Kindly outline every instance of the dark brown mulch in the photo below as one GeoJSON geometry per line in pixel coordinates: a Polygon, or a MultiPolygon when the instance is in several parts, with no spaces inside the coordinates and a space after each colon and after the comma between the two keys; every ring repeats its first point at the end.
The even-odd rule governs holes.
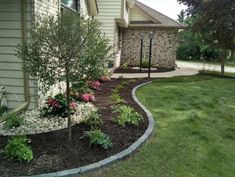
{"type": "MultiPolygon", "coordinates": [[[[148,69],[141,69],[143,70],[137,69],[133,69],[132,67],[122,68],[124,67],[120,67],[116,69],[115,69],[114,73],[148,73],[148,69]]],[[[163,68],[157,68],[153,70],[152,68],[151,73],[157,73],[168,72],[173,71],[176,69],[174,68],[169,68],[171,69],[163,68]]]]}
{"type": "MultiPolygon", "coordinates": [[[[12,160],[5,159],[4,154],[0,154],[0,176],[4,177],[28,175],[34,175],[39,174],[59,171],[78,167],[93,163],[115,154],[123,150],[129,146],[139,138],[143,134],[147,127],[148,122],[145,114],[133,100],[131,96],[131,91],[133,87],[147,80],[141,79],[127,85],[121,92],[121,94],[129,105],[133,106],[137,112],[141,113],[144,118],[139,127],[129,126],[123,128],[113,123],[112,120],[113,116],[111,106],[114,105],[110,98],[111,92],[121,81],[117,79],[110,82],[102,84],[101,90],[96,92],[95,95],[97,100],[94,104],[100,109],[104,123],[101,127],[102,131],[108,134],[112,140],[113,144],[113,148],[108,150],[102,150],[101,148],[93,146],[89,146],[89,141],[84,136],[84,131],[89,130],[89,127],[83,124],[76,125],[72,128],[73,136],[72,144],[71,145],[67,143],[67,129],[58,131],[30,136],[32,149],[34,153],[34,160],[29,163],[22,163],[12,160]]],[[[3,149],[7,143],[8,137],[0,136],[0,149],[3,149]]],[[[122,81],[127,81],[125,78],[122,81]]]]}

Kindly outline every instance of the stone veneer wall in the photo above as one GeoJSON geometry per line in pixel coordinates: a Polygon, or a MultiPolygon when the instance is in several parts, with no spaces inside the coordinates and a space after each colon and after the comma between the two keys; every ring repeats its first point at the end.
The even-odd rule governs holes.
{"type": "Polygon", "coordinates": [[[140,50],[141,46],[140,37],[141,35],[144,36],[143,59],[148,59],[149,57],[149,33],[151,30],[154,34],[153,44],[152,47],[152,64],[155,66],[165,68],[175,68],[176,53],[177,35],[177,30],[173,29],[163,29],[153,28],[139,29],[129,28],[127,29],[123,29],[122,48],[121,64],[126,64],[126,63],[133,66],[139,66],[140,56],[140,50]]]}

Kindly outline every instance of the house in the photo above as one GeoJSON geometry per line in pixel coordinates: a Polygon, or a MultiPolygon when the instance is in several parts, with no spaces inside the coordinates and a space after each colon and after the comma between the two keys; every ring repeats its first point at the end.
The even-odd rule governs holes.
{"type": "Polygon", "coordinates": [[[7,99],[9,108],[15,108],[19,109],[24,108],[35,109],[38,105],[38,97],[39,93],[37,80],[29,76],[23,69],[24,63],[16,55],[16,46],[27,40],[29,36],[29,31],[37,17],[38,14],[46,16],[49,15],[55,15],[65,10],[69,10],[87,17],[92,16],[101,22],[101,30],[110,41],[110,46],[111,44],[116,55],[111,59],[115,62],[115,67],[125,63],[132,65],[138,65],[140,52],[140,38],[144,39],[144,45],[143,49],[145,58],[148,58],[149,40],[148,36],[150,32],[154,32],[153,47],[153,63],[160,67],[173,68],[175,64],[176,37],[178,29],[183,27],[179,23],[135,0],[47,0],[0,0],[0,85],[5,86],[7,99]]]}
{"type": "Polygon", "coordinates": [[[115,59],[114,59],[116,67],[122,64],[127,64],[135,66],[139,66],[140,54],[141,42],[140,42],[143,37],[143,58],[148,58],[149,52],[149,36],[150,32],[153,33],[152,60],[153,64],[159,67],[164,68],[168,68],[170,69],[175,67],[176,52],[177,36],[178,29],[185,27],[176,21],[145,5],[144,4],[134,0],[96,0],[99,8],[99,14],[95,18],[102,22],[101,29],[114,47],[114,51],[117,53],[115,59]]]}
{"type": "Polygon", "coordinates": [[[15,108],[19,109],[27,107],[30,109],[35,109],[38,105],[38,82],[34,79],[28,76],[23,70],[24,63],[16,55],[16,46],[26,40],[29,36],[28,32],[32,26],[34,21],[37,20],[36,17],[38,15],[44,16],[49,15],[55,15],[61,11],[66,10],[70,10],[79,15],[81,11],[85,16],[95,16],[98,12],[98,8],[95,0],[79,0],[81,1],[73,0],[6,0],[0,0],[0,85],[5,86],[5,89],[8,106],[10,108],[15,108]]]}

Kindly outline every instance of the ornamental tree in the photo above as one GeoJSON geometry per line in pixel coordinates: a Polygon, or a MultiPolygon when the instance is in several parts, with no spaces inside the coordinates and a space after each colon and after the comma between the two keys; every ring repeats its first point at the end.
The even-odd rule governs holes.
{"type": "Polygon", "coordinates": [[[72,85],[88,79],[93,79],[97,75],[102,75],[105,68],[105,63],[107,59],[110,48],[108,44],[108,40],[104,38],[99,29],[99,25],[97,21],[93,19],[85,19],[71,12],[65,12],[56,16],[48,16],[43,18],[39,17],[30,34],[30,39],[22,45],[18,45],[18,56],[27,63],[24,69],[32,76],[39,80],[41,88],[44,93],[48,91],[50,87],[58,83],[62,82],[66,83],[66,93],[68,125],[68,136],[70,142],[72,138],[71,127],[70,94],[70,90],[72,85]],[[91,67],[97,68],[95,70],[91,67]],[[95,74],[92,72],[98,72],[95,74]]]}
{"type": "Polygon", "coordinates": [[[221,73],[224,74],[224,65],[226,54],[225,50],[231,50],[232,54],[235,49],[235,0],[178,0],[178,2],[182,3],[188,6],[188,14],[192,15],[197,17],[193,25],[193,29],[197,32],[207,35],[203,35],[205,41],[208,41],[218,48],[220,48],[221,60],[221,73]]]}

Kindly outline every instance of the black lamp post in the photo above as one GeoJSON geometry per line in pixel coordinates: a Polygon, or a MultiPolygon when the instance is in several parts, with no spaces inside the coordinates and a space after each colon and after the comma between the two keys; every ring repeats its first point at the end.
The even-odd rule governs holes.
{"type": "Polygon", "coordinates": [[[142,71],[142,66],[143,52],[143,44],[144,36],[142,33],[140,36],[141,45],[140,54],[140,71],[142,71]]]}
{"type": "Polygon", "coordinates": [[[149,52],[149,60],[148,73],[148,78],[150,78],[151,69],[151,65],[152,51],[152,41],[154,34],[155,33],[151,32],[149,34],[150,41],[149,52]]]}

